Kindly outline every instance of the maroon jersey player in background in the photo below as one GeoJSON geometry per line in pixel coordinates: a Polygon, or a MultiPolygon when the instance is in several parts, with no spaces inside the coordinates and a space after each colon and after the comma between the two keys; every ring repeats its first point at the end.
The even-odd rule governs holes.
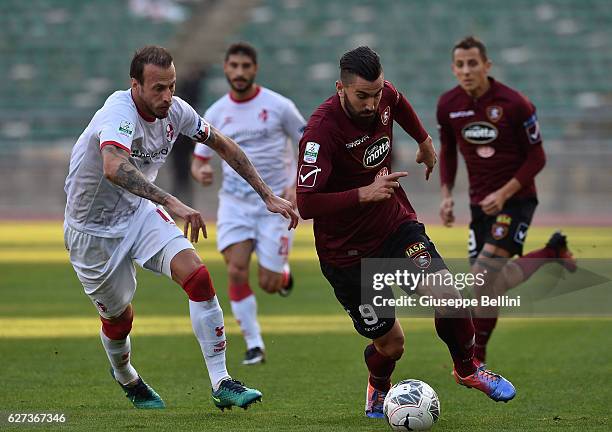
{"type": "MultiPolygon", "coordinates": [[[[508,260],[515,255],[522,255],[523,244],[536,207],[538,203],[534,178],[545,165],[545,157],[535,107],[523,95],[488,76],[492,64],[488,59],[485,45],[470,35],[455,45],[452,52],[452,70],[460,85],[440,96],[437,111],[441,145],[440,164],[442,199],[440,215],[445,226],[451,226],[454,221],[452,191],[457,171],[457,147],[464,157],[468,172],[471,213],[470,234],[468,246],[472,272],[485,274],[486,284],[481,287],[474,287],[476,297],[484,295],[500,295],[529,278],[542,265],[555,259],[572,272],[577,268],[569,250],[565,236],[558,232],[554,233],[545,247],[512,261],[508,260]]],[[[485,363],[486,345],[497,322],[498,308],[476,307],[473,311],[473,320],[476,333],[475,356],[480,363],[485,363]]]]}
{"type": "MultiPolygon", "coordinates": [[[[332,286],[336,297],[350,316],[357,332],[373,341],[365,349],[365,360],[369,373],[366,401],[366,416],[381,418],[384,398],[390,387],[390,378],[396,362],[404,352],[404,334],[392,308],[389,316],[381,316],[372,298],[361,292],[361,258],[404,258],[413,272],[448,273],[447,268],[424,229],[398,181],[406,172],[391,173],[392,132],[394,120],[419,144],[416,161],[425,164],[427,179],[437,161],[432,141],[406,98],[385,80],[378,55],[368,47],[360,47],[344,54],[340,61],[340,80],[335,83],[337,92],[315,110],[308,123],[299,146],[297,198],[298,207],[303,219],[313,218],[315,241],[322,271],[332,286]]],[[[473,361],[473,346],[474,330],[468,309],[436,310],[435,323],[438,334],[447,345],[453,359],[456,382],[481,390],[494,400],[507,401],[514,397],[515,391],[511,383],[500,376],[475,365],[473,361]]],[[[429,295],[461,298],[453,286],[424,288],[429,295]]]]}

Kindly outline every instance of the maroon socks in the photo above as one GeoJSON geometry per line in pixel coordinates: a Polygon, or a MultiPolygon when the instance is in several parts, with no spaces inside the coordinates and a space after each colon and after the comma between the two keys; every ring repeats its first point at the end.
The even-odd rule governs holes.
{"type": "Polygon", "coordinates": [[[378,352],[376,348],[372,343],[365,348],[364,353],[365,362],[368,368],[370,374],[369,381],[372,386],[378,390],[386,392],[390,389],[391,385],[390,377],[395,367],[396,361],[378,352]]]}
{"type": "Polygon", "coordinates": [[[436,331],[440,338],[446,343],[454,363],[455,370],[461,377],[465,377],[474,373],[476,369],[473,362],[474,352],[474,327],[471,319],[468,315],[468,317],[446,318],[435,317],[435,323],[436,331]]]}

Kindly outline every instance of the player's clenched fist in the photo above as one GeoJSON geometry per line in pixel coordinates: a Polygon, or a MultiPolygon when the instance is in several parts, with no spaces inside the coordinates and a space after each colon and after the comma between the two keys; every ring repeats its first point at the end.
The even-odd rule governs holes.
{"type": "Polygon", "coordinates": [[[367,186],[358,189],[360,203],[375,202],[382,201],[390,198],[395,193],[395,189],[400,186],[398,179],[407,176],[408,172],[397,172],[392,174],[376,177],[373,183],[367,186]]]}

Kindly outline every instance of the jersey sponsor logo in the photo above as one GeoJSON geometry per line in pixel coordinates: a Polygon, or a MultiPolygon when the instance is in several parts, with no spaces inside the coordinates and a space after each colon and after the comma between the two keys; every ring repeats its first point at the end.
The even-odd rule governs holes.
{"type": "Polygon", "coordinates": [[[383,167],[376,175],[375,178],[376,178],[388,175],[389,173],[389,171],[387,167],[383,167]]]}
{"type": "Polygon", "coordinates": [[[224,326],[219,326],[214,328],[215,332],[215,333],[217,337],[219,337],[223,336],[224,330],[224,326]]]}
{"type": "Polygon", "coordinates": [[[387,125],[389,121],[390,117],[390,108],[388,105],[383,112],[381,114],[381,121],[383,125],[387,125]]]}
{"type": "Polygon", "coordinates": [[[480,121],[482,122],[474,122],[470,123],[463,128],[461,133],[464,139],[468,142],[475,144],[486,144],[490,143],[496,139],[498,135],[498,131],[496,127],[489,123],[480,121]]]}
{"type": "Polygon", "coordinates": [[[476,154],[482,158],[488,158],[492,157],[495,153],[495,148],[491,146],[485,145],[483,145],[476,147],[476,154]]]}
{"type": "Polygon", "coordinates": [[[516,230],[514,238],[515,242],[520,244],[524,244],[529,226],[526,222],[521,222],[518,226],[516,230]]]}
{"type": "Polygon", "coordinates": [[[487,116],[492,122],[496,122],[500,120],[503,114],[503,110],[502,107],[498,106],[490,106],[486,108],[486,114],[487,116]]]}
{"type": "Polygon", "coordinates": [[[319,147],[320,149],[320,144],[319,144],[315,142],[308,142],[307,141],[306,146],[304,153],[303,161],[307,163],[315,163],[318,157],[319,147]]]}
{"type": "Polygon", "coordinates": [[[174,136],[174,128],[172,124],[170,123],[168,123],[166,127],[166,138],[168,142],[172,142],[172,140],[174,136]]]}
{"type": "Polygon", "coordinates": [[[535,144],[541,141],[540,129],[536,114],[535,113],[523,124],[530,144],[535,144]]]}
{"type": "Polygon", "coordinates": [[[226,343],[226,341],[222,341],[215,344],[214,345],[213,352],[221,352],[225,351],[226,343]]]}
{"type": "Polygon", "coordinates": [[[301,165],[298,176],[299,177],[298,186],[307,187],[314,187],[316,182],[317,174],[322,170],[317,166],[313,165],[301,165]]]}
{"type": "Polygon", "coordinates": [[[346,148],[350,149],[358,146],[365,142],[370,138],[369,135],[366,135],[350,143],[345,144],[346,148]]]}
{"type": "Polygon", "coordinates": [[[373,143],[366,149],[363,158],[363,163],[364,167],[369,168],[375,167],[379,165],[383,162],[390,151],[390,140],[386,135],[373,143]]]}
{"type": "Polygon", "coordinates": [[[133,148],[131,152],[131,157],[135,158],[144,159],[154,159],[160,156],[160,155],[165,156],[169,153],[169,152],[168,148],[164,148],[159,151],[158,151],[151,153],[144,152],[141,150],[137,148],[133,148]]]}
{"type": "Polygon", "coordinates": [[[210,136],[211,131],[210,126],[206,121],[199,117],[197,127],[195,133],[192,138],[198,142],[203,143],[207,141],[210,136]]]}
{"type": "Polygon", "coordinates": [[[472,110],[467,110],[463,111],[449,112],[449,118],[452,119],[464,117],[467,117],[475,115],[475,112],[472,110]]]}
{"type": "Polygon", "coordinates": [[[134,123],[132,123],[128,121],[123,120],[120,124],[118,130],[119,134],[123,135],[127,137],[131,137],[133,135],[134,131],[134,123]]]}
{"type": "Polygon", "coordinates": [[[405,249],[405,253],[408,258],[412,258],[418,254],[421,253],[427,249],[425,243],[423,242],[417,242],[412,244],[411,244],[405,249]]]}
{"type": "Polygon", "coordinates": [[[228,132],[226,135],[230,138],[237,142],[242,141],[261,139],[265,139],[269,136],[269,132],[267,128],[260,129],[243,129],[237,130],[231,133],[228,132]]]}

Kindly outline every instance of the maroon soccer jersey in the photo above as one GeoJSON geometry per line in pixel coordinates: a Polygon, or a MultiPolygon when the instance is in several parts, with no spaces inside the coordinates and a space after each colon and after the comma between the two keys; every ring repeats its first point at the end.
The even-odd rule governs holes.
{"type": "Polygon", "coordinates": [[[514,177],[520,182],[522,187],[513,197],[536,197],[534,177],[544,164],[544,154],[542,149],[540,131],[534,107],[522,94],[489,77],[490,87],[485,94],[476,99],[469,95],[459,85],[441,96],[438,103],[437,114],[441,145],[440,160],[441,183],[453,187],[457,168],[457,145],[466,162],[470,187],[469,192],[471,204],[476,205],[489,194],[497,190],[514,177]]]}
{"type": "Polygon", "coordinates": [[[389,82],[385,82],[375,122],[364,130],[354,123],[343,110],[337,94],[328,99],[316,109],[308,122],[299,146],[298,176],[297,181],[298,207],[303,218],[313,218],[316,248],[321,262],[339,266],[347,266],[359,263],[360,259],[374,254],[388,236],[403,222],[416,219],[416,214],[400,186],[391,198],[377,203],[359,204],[357,188],[369,185],[379,176],[391,173],[391,162],[393,122],[395,121],[419,143],[425,141],[428,135],[409,103],[389,82]]]}

